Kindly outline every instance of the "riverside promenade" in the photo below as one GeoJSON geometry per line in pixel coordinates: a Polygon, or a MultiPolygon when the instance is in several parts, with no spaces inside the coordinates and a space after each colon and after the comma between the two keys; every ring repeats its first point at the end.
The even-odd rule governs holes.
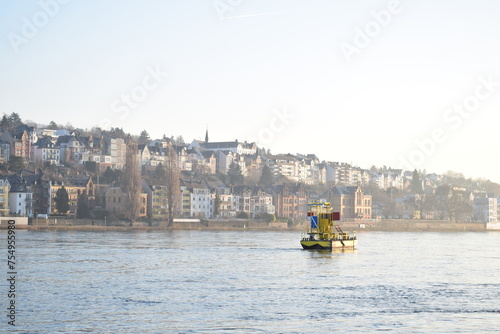
{"type": "MultiPolygon", "coordinates": [[[[93,219],[31,219],[28,225],[21,227],[31,230],[50,230],[54,229],[67,230],[157,230],[165,229],[186,230],[285,230],[307,231],[308,221],[296,221],[292,222],[282,221],[268,222],[245,219],[212,219],[208,220],[188,219],[180,219],[174,223],[172,227],[165,228],[159,221],[140,221],[132,223],[123,221],[115,222],[106,222],[102,220],[93,219]]],[[[438,220],[416,220],[394,219],[389,220],[381,219],[383,220],[357,221],[341,221],[337,224],[344,230],[349,231],[426,231],[454,231],[459,232],[476,231],[487,231],[487,224],[474,222],[458,222],[438,220]]]]}

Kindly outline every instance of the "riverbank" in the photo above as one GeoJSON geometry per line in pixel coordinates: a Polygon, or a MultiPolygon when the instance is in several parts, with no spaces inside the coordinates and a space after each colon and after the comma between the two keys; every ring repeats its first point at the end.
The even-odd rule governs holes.
{"type": "MultiPolygon", "coordinates": [[[[267,222],[243,219],[225,220],[210,220],[183,222],[175,222],[173,226],[168,228],[161,226],[161,222],[136,222],[132,224],[127,222],[119,222],[109,226],[107,222],[96,220],[68,219],[35,219],[28,225],[22,227],[31,230],[67,230],[108,231],[169,230],[256,230],[260,231],[267,230],[271,231],[282,230],[287,230],[303,232],[307,230],[308,225],[307,221],[290,223],[286,222],[267,222]]],[[[449,232],[488,231],[487,226],[483,223],[467,223],[433,220],[382,220],[365,222],[361,221],[351,222],[339,222],[339,226],[346,231],[399,231],[403,232],[412,231],[438,231],[449,232]]]]}
{"type": "Polygon", "coordinates": [[[366,223],[360,222],[346,222],[341,225],[345,230],[355,230],[359,231],[363,230],[376,231],[401,231],[399,232],[416,231],[457,232],[466,232],[470,231],[474,232],[483,231],[487,231],[487,226],[485,223],[469,222],[458,222],[438,220],[390,220],[389,219],[366,223]]]}

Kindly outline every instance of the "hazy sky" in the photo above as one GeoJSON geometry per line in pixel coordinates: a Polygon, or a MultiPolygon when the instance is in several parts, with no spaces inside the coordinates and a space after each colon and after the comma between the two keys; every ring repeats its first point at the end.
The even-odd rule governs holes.
{"type": "Polygon", "coordinates": [[[13,0],[0,2],[0,111],[9,114],[16,111],[25,120],[47,123],[51,121],[82,127],[120,127],[136,135],[145,128],[153,138],[182,135],[186,141],[203,138],[208,125],[211,141],[252,140],[276,153],[314,153],[322,160],[349,162],[368,169],[371,165],[424,169],[428,172],[459,171],[470,177],[486,177],[500,183],[496,132],[500,117],[500,1],[430,0],[399,1],[315,0],[183,0],[102,1],[13,0]]]}

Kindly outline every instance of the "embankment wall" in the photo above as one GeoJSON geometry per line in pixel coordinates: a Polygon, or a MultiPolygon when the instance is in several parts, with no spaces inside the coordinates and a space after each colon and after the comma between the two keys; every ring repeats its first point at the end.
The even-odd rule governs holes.
{"type": "Polygon", "coordinates": [[[486,231],[486,223],[464,222],[458,222],[438,220],[415,220],[393,219],[384,219],[379,221],[366,223],[360,222],[343,222],[339,225],[345,229],[351,230],[354,229],[359,231],[362,230],[389,231],[486,231]]]}
{"type": "MultiPolygon", "coordinates": [[[[385,220],[365,222],[359,221],[354,222],[350,221],[342,221],[338,223],[344,231],[361,231],[365,230],[370,231],[487,231],[486,223],[458,222],[435,220],[390,220],[385,220]]],[[[215,220],[209,220],[181,222],[175,222],[171,229],[188,230],[289,230],[306,231],[308,226],[308,221],[296,222],[292,224],[285,222],[266,222],[242,219],[226,220],[215,220]]],[[[117,222],[111,223],[100,220],[84,219],[31,219],[29,229],[105,229],[109,230],[124,229],[161,229],[160,222],[136,222],[132,224],[128,222],[117,222]]]]}

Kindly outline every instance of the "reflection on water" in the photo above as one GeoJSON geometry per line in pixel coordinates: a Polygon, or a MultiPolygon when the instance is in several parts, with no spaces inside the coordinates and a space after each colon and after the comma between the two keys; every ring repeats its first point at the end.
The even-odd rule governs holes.
{"type": "MultiPolygon", "coordinates": [[[[301,333],[394,331],[399,333],[446,332],[474,333],[489,332],[496,327],[500,310],[500,266],[495,265],[500,259],[500,233],[393,233],[365,232],[358,234],[358,249],[326,251],[303,250],[300,245],[300,232],[212,231],[118,232],[51,232],[23,231],[18,238],[19,267],[18,332],[44,333],[98,332],[103,333],[217,333],[292,332],[301,333]]],[[[2,244],[6,246],[6,233],[2,232],[2,244]]]]}

